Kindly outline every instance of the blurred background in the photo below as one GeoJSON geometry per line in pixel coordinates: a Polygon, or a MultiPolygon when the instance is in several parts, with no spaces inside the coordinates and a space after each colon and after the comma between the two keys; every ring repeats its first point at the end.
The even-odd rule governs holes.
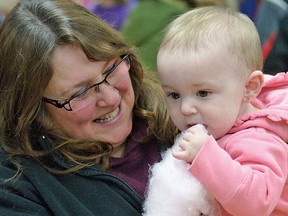
{"type": "MultiPolygon", "coordinates": [[[[259,33],[263,50],[264,64],[263,72],[273,74],[283,71],[288,71],[288,0],[72,0],[85,7],[101,18],[108,24],[122,33],[125,38],[136,47],[144,66],[151,71],[156,71],[156,59],[158,48],[162,39],[163,31],[167,25],[169,23],[178,16],[183,13],[194,8],[212,5],[231,8],[234,10],[239,11],[249,16],[254,23],[259,33]]],[[[9,11],[14,7],[18,0],[0,0],[0,25],[9,11]]]]}

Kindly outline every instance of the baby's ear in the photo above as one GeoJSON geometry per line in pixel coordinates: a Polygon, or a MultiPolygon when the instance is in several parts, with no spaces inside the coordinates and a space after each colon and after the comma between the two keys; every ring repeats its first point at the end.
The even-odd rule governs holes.
{"type": "Polygon", "coordinates": [[[264,76],[262,72],[258,70],[257,71],[253,71],[250,75],[246,81],[245,92],[243,99],[244,102],[249,103],[255,99],[257,97],[261,90],[263,85],[264,80],[264,76]]]}

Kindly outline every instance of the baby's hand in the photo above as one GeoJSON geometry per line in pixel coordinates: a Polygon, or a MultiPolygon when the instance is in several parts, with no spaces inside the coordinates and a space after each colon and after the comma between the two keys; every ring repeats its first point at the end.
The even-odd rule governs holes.
{"type": "Polygon", "coordinates": [[[179,143],[179,147],[182,149],[179,151],[175,151],[175,149],[172,153],[174,157],[180,160],[183,160],[189,163],[191,163],[194,159],[200,150],[202,146],[208,138],[208,133],[206,129],[203,125],[198,124],[186,130],[182,137],[183,138],[178,141],[179,143]]]}

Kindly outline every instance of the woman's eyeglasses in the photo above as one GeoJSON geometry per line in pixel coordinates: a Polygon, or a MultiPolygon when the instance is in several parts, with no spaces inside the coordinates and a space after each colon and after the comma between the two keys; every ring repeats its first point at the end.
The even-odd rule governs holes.
{"type": "Polygon", "coordinates": [[[90,105],[91,103],[96,102],[99,97],[100,87],[101,84],[103,83],[107,85],[114,86],[118,83],[123,80],[128,73],[127,72],[129,68],[130,64],[130,59],[129,54],[124,54],[126,55],[121,56],[118,61],[115,62],[110,69],[109,69],[103,73],[104,77],[102,81],[85,88],[82,89],[66,100],[62,103],[58,100],[51,99],[43,97],[42,99],[44,103],[49,103],[53,105],[58,108],[64,108],[68,111],[78,111],[90,105]],[[119,66],[123,64],[125,64],[126,68],[120,68],[119,66]]]}

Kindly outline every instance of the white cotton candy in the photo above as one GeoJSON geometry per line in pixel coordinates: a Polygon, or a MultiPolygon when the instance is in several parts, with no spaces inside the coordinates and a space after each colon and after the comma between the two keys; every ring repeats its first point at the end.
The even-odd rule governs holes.
{"type": "MultiPolygon", "coordinates": [[[[151,167],[151,175],[144,205],[144,211],[143,216],[205,216],[215,216],[220,214],[216,214],[216,202],[212,196],[211,197],[204,187],[192,174],[187,171],[187,163],[173,157],[171,148],[164,153],[163,160],[151,167]]],[[[177,141],[182,138],[180,134],[172,148],[173,149],[180,150],[177,141]]]]}

